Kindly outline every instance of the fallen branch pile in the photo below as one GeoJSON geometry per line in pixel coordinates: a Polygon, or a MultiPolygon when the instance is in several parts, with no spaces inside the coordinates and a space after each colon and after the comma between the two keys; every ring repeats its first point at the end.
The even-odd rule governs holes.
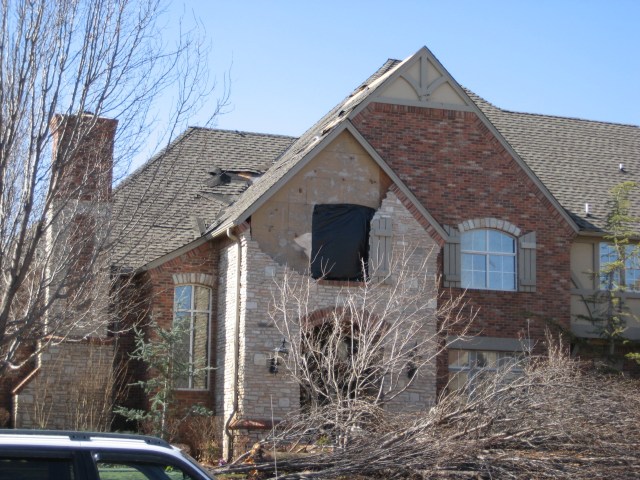
{"type": "MultiPolygon", "coordinates": [[[[279,480],[346,477],[399,478],[439,478],[456,479],[479,478],[607,478],[628,479],[640,477],[640,392],[638,383],[619,377],[610,377],[582,371],[575,362],[556,352],[550,358],[528,364],[522,376],[506,381],[507,375],[493,375],[468,395],[451,395],[444,398],[431,411],[409,415],[399,415],[371,409],[360,417],[371,420],[346,438],[330,439],[335,447],[276,462],[279,480]]],[[[331,430],[329,418],[337,418],[334,404],[332,412],[319,411],[298,416],[283,423],[271,439],[264,442],[265,450],[270,451],[275,443],[279,450],[286,446],[293,450],[308,442],[312,431],[316,440],[325,439],[331,430]]],[[[222,473],[255,471],[263,478],[274,477],[276,464],[272,461],[254,465],[230,465],[215,472],[222,473]]]]}

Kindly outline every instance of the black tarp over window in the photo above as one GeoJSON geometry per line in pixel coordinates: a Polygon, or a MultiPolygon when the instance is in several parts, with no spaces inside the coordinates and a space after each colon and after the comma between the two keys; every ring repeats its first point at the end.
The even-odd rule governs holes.
{"type": "Polygon", "coordinates": [[[312,238],[311,273],[313,278],[324,278],[334,280],[362,280],[362,261],[367,262],[368,258],[370,222],[375,212],[372,208],[364,206],[351,204],[323,204],[314,206],[312,221],[312,238]]]}

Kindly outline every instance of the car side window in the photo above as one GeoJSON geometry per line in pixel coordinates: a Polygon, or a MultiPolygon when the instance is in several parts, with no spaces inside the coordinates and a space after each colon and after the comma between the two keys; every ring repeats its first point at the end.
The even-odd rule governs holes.
{"type": "Polygon", "coordinates": [[[179,467],[161,462],[151,462],[143,461],[127,460],[125,461],[98,461],[96,464],[100,480],[197,480],[179,467]]]}
{"type": "Polygon", "coordinates": [[[21,480],[75,480],[73,460],[70,458],[39,458],[21,457],[16,456],[14,457],[4,457],[0,458],[0,478],[4,479],[21,480]]]}

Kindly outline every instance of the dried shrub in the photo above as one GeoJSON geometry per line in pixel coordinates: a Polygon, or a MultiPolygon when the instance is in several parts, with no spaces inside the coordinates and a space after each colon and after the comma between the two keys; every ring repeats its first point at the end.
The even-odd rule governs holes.
{"type": "Polygon", "coordinates": [[[186,419],[182,426],[180,437],[183,443],[188,444],[191,451],[191,455],[203,464],[212,465],[217,465],[222,455],[222,446],[221,441],[223,433],[223,418],[215,416],[197,416],[186,419]]]}
{"type": "MultiPolygon", "coordinates": [[[[279,479],[352,477],[358,475],[373,478],[436,478],[459,479],[561,478],[584,479],[600,478],[635,479],[640,477],[640,384],[620,376],[602,375],[569,358],[561,347],[554,347],[547,357],[531,359],[520,376],[515,376],[507,370],[486,378],[467,392],[447,395],[433,408],[419,414],[403,415],[391,414],[382,410],[367,412],[375,415],[375,422],[363,423],[361,430],[354,430],[347,443],[335,442],[333,448],[294,458],[277,460],[279,479]]],[[[322,435],[320,419],[298,416],[283,424],[270,440],[267,450],[309,440],[314,435],[322,435]]],[[[272,474],[276,471],[273,461],[251,467],[272,474]]],[[[218,472],[243,471],[244,466],[232,465],[218,472]]]]}

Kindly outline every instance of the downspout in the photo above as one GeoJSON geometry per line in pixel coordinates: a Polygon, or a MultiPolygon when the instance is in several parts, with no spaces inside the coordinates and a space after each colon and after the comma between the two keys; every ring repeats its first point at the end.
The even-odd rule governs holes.
{"type": "Polygon", "coordinates": [[[231,462],[233,455],[233,436],[229,427],[239,408],[238,382],[239,380],[239,350],[240,334],[239,330],[240,324],[240,295],[241,255],[241,248],[240,239],[231,233],[231,228],[227,228],[226,234],[229,239],[236,244],[236,248],[237,256],[236,260],[235,311],[235,320],[234,357],[234,372],[232,388],[233,388],[233,407],[231,412],[225,423],[225,434],[228,440],[229,448],[227,456],[227,461],[231,462]]]}

